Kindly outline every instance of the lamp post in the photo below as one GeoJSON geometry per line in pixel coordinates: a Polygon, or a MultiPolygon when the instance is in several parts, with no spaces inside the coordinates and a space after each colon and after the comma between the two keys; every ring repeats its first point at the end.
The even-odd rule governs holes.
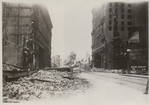
{"type": "Polygon", "coordinates": [[[127,50],[127,73],[130,74],[130,51],[132,50],[128,49],[127,50]]]}

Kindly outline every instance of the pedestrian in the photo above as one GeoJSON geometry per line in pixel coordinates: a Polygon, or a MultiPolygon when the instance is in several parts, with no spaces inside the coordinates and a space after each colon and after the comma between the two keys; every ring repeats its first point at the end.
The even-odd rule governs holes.
{"type": "Polygon", "coordinates": [[[29,49],[25,46],[23,49],[23,63],[24,69],[27,69],[29,65],[28,61],[29,63],[29,49]]]}
{"type": "Polygon", "coordinates": [[[34,40],[30,39],[27,41],[27,48],[29,49],[28,60],[29,69],[32,70],[33,68],[33,53],[34,55],[33,46],[33,41],[34,40]]]}

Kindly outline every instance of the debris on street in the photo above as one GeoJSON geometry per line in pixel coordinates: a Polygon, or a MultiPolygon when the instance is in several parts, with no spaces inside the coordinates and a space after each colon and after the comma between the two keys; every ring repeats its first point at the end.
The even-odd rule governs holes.
{"type": "Polygon", "coordinates": [[[29,76],[24,77],[20,78],[17,80],[3,83],[3,102],[7,102],[12,103],[16,102],[17,103],[22,101],[26,101],[38,99],[49,98],[53,97],[56,98],[63,96],[67,96],[74,93],[81,92],[85,91],[90,85],[88,81],[86,79],[78,78],[76,74],[73,74],[66,71],[67,72],[63,72],[54,70],[48,70],[50,71],[44,70],[39,70],[39,71],[29,76]]]}

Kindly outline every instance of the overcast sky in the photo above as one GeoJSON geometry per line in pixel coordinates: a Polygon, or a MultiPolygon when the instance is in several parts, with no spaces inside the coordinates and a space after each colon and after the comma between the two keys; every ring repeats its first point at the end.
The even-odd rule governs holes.
{"type": "Polygon", "coordinates": [[[62,55],[60,56],[64,58],[66,57],[70,54],[69,53],[73,51],[77,53],[78,60],[79,59],[85,58],[86,53],[90,53],[91,55],[91,31],[92,27],[91,6],[86,3],[85,4],[85,0],[73,0],[75,1],[69,0],[61,0],[63,1],[57,0],[49,0],[48,4],[47,5],[50,12],[50,14],[53,26],[52,37],[52,55],[58,55],[56,54],[62,55]]]}
{"type": "Polygon", "coordinates": [[[49,10],[53,26],[52,37],[52,55],[57,55],[57,54],[61,55],[62,58],[66,58],[69,54],[69,53],[73,51],[76,52],[77,56],[78,59],[86,58],[85,57],[87,53],[91,54],[91,46],[92,38],[91,40],[92,22],[92,14],[91,12],[93,7],[99,3],[100,3],[100,0],[58,0],[44,0],[47,1],[46,4],[49,10]]]}

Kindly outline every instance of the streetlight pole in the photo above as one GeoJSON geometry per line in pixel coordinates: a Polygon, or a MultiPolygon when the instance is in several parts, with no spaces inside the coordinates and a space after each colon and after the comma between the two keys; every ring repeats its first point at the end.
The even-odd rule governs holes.
{"type": "Polygon", "coordinates": [[[130,51],[132,50],[128,49],[127,50],[127,73],[130,74],[130,51]]]}

